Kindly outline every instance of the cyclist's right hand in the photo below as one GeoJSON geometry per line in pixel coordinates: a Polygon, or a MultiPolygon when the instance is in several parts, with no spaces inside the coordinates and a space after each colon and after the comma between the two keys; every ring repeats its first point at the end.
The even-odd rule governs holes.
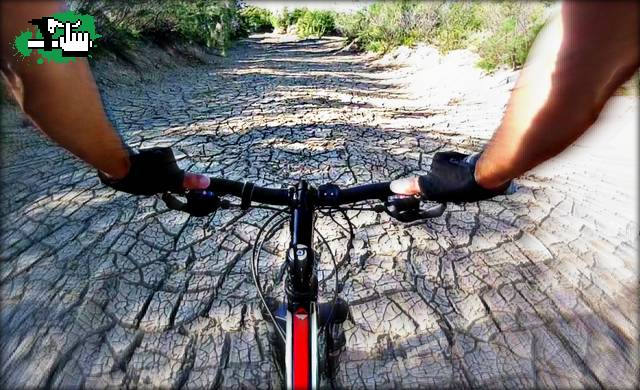
{"type": "Polygon", "coordinates": [[[475,167],[480,155],[479,153],[468,155],[450,151],[448,152],[439,152],[435,154],[428,174],[422,176],[396,180],[391,183],[391,190],[397,194],[408,195],[420,195],[426,200],[441,202],[452,202],[456,203],[471,202],[488,199],[500,195],[504,195],[511,182],[506,183],[498,189],[487,189],[479,185],[475,179],[475,167]]]}
{"type": "Polygon", "coordinates": [[[137,152],[130,151],[130,168],[128,173],[123,179],[113,179],[99,171],[98,175],[102,183],[114,189],[136,195],[152,195],[165,192],[182,193],[188,189],[206,189],[209,185],[209,177],[191,173],[186,173],[178,167],[171,148],[163,147],[142,149],[137,152]]]}

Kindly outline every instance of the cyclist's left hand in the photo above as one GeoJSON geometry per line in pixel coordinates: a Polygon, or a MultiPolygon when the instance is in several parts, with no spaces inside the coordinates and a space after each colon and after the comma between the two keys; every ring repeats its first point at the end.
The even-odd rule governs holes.
{"type": "Polygon", "coordinates": [[[130,168],[128,173],[124,178],[115,180],[107,177],[102,171],[98,173],[100,180],[106,185],[117,190],[136,195],[152,195],[166,192],[181,193],[189,189],[208,189],[210,179],[206,176],[192,173],[186,173],[178,167],[171,148],[149,148],[130,153],[130,168]]]}

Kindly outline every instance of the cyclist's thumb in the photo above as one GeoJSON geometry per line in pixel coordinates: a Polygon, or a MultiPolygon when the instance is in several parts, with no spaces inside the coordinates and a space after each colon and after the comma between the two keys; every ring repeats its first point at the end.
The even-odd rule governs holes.
{"type": "Polygon", "coordinates": [[[210,183],[210,179],[206,176],[192,173],[185,173],[183,181],[183,187],[188,190],[189,189],[207,189],[210,183]]]}
{"type": "Polygon", "coordinates": [[[404,195],[417,195],[421,194],[417,175],[412,177],[404,178],[395,180],[391,182],[390,187],[391,191],[397,194],[404,195]]]}

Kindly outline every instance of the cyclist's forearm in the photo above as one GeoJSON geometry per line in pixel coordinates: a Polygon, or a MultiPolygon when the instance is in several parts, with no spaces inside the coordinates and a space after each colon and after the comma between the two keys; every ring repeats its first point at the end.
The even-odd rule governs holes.
{"type": "Polygon", "coordinates": [[[129,161],[128,156],[118,135],[106,117],[102,106],[97,88],[94,82],[88,65],[85,60],[78,59],[76,63],[58,64],[46,64],[22,70],[20,77],[23,84],[23,107],[25,112],[38,126],[44,132],[56,142],[72,153],[101,171],[118,178],[127,174],[129,161]]]}
{"type": "Polygon", "coordinates": [[[564,4],[559,18],[554,19],[540,36],[510,98],[504,118],[476,167],[476,181],[485,188],[495,188],[527,171],[564,150],[593,124],[607,100],[623,82],[631,76],[638,65],[637,15],[638,5],[633,2],[621,3],[569,2],[564,4]]]}
{"type": "Polygon", "coordinates": [[[129,166],[128,156],[117,133],[106,117],[96,85],[86,60],[80,59],[65,64],[49,63],[38,65],[32,57],[18,59],[7,44],[21,31],[34,28],[28,24],[28,20],[48,15],[61,10],[64,5],[60,2],[50,1],[37,3],[25,2],[2,2],[2,9],[2,71],[9,82],[9,86],[26,113],[41,130],[62,146],[97,169],[117,178],[123,177],[127,173],[129,166]]]}
{"type": "Polygon", "coordinates": [[[476,181],[485,188],[495,188],[533,168],[544,161],[560,153],[588,129],[596,118],[598,110],[595,104],[587,99],[588,92],[572,92],[570,88],[559,88],[548,85],[520,86],[513,92],[505,115],[501,123],[477,164],[476,171],[476,181]],[[574,95],[580,96],[575,103],[580,107],[572,112],[565,102],[573,100],[574,95]]]}

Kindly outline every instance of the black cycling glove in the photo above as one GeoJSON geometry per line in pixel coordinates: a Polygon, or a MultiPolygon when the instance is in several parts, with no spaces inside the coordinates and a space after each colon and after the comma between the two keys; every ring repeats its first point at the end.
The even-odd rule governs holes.
{"type": "Polygon", "coordinates": [[[114,189],[136,195],[152,195],[165,192],[184,193],[183,185],[184,171],[179,168],[177,164],[171,148],[165,147],[157,147],[159,148],[141,149],[137,153],[130,151],[130,169],[128,174],[124,178],[117,180],[109,179],[100,171],[98,175],[102,183],[114,189]]]}
{"type": "Polygon", "coordinates": [[[468,155],[456,152],[439,152],[435,154],[428,174],[419,177],[419,184],[422,196],[426,200],[441,202],[452,202],[456,203],[469,202],[473,202],[490,198],[504,194],[510,183],[510,181],[500,188],[495,190],[489,190],[482,187],[475,181],[475,167],[480,155],[479,153],[468,155]]]}

